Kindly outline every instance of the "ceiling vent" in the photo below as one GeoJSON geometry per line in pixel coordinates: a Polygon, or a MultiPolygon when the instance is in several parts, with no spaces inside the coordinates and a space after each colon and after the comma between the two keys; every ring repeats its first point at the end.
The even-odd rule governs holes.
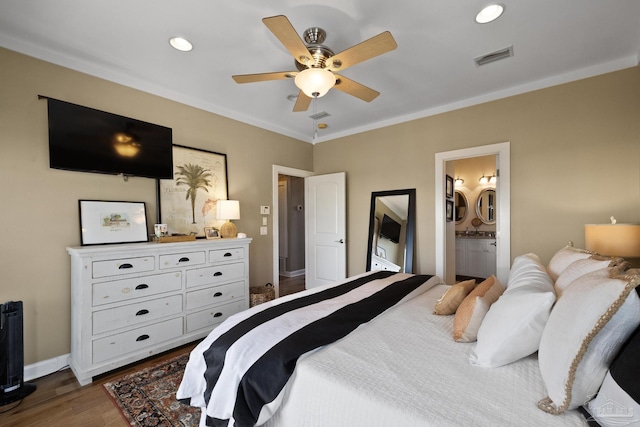
{"type": "Polygon", "coordinates": [[[320,111],[322,112],[319,112],[309,116],[311,119],[316,120],[330,116],[330,114],[325,111],[320,111]]]}
{"type": "Polygon", "coordinates": [[[476,64],[476,66],[480,66],[485,65],[489,63],[504,59],[513,56],[513,46],[509,46],[509,47],[487,54],[473,59],[476,64]]]}

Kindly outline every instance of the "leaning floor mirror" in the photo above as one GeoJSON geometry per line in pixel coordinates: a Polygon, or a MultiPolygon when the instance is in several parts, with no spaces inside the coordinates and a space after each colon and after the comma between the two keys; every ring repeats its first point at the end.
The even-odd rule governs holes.
{"type": "Polygon", "coordinates": [[[415,232],[415,205],[416,189],[411,189],[372,192],[371,200],[366,271],[379,270],[387,270],[408,273],[412,273],[415,232]]]}

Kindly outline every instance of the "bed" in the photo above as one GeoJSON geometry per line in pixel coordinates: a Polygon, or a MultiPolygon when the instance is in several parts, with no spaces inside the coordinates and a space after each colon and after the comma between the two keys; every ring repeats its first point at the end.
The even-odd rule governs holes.
{"type": "MultiPolygon", "coordinates": [[[[496,301],[502,300],[520,316],[527,311],[517,305],[526,287],[526,301],[543,301],[535,311],[538,318],[543,311],[544,322],[533,318],[527,331],[516,328],[516,338],[533,334],[537,342],[533,353],[529,345],[511,342],[494,344],[490,330],[466,342],[456,342],[453,338],[457,324],[453,315],[434,315],[434,307],[459,287],[443,284],[439,277],[389,273],[373,278],[376,272],[359,275],[341,283],[280,298],[238,314],[221,325],[193,350],[177,396],[180,401],[203,408],[201,426],[262,425],[269,427],[356,426],[584,426],[586,418],[595,418],[580,409],[595,393],[585,399],[581,394],[599,389],[615,355],[640,324],[640,299],[634,290],[638,283],[637,277],[620,274],[629,267],[618,260],[596,259],[599,268],[588,274],[596,277],[579,283],[599,282],[593,288],[602,289],[603,280],[611,294],[607,299],[596,293],[581,301],[587,291],[581,289],[576,300],[571,294],[577,286],[564,286],[560,300],[570,305],[567,312],[574,312],[582,304],[592,304],[594,295],[603,303],[589,312],[587,323],[588,347],[599,349],[596,356],[584,351],[584,336],[566,345],[566,354],[558,350],[557,340],[567,340],[567,333],[580,336],[581,321],[578,329],[563,330],[555,325],[566,320],[562,307],[551,317],[552,307],[562,306],[556,300],[557,289],[552,289],[553,299],[536,288],[531,294],[536,273],[547,284],[547,266],[541,266],[538,259],[531,254],[522,260],[525,266],[516,271],[517,259],[506,287],[496,281],[487,289],[503,289],[487,307],[479,329],[491,324],[490,311],[494,311],[493,321],[514,324],[496,301]],[[250,346],[234,351],[215,349],[219,339],[253,316],[291,303],[300,308],[299,300],[355,282],[367,283],[364,287],[393,287],[398,282],[414,281],[412,287],[369,319],[362,321],[330,343],[305,350],[292,358],[294,367],[285,379],[274,379],[276,369],[261,367],[255,379],[246,380],[248,370],[238,365],[252,365],[257,357],[254,342],[261,335],[276,333],[281,326],[251,330],[250,346]],[[208,352],[225,362],[237,382],[220,380],[224,373],[214,375],[224,386],[217,391],[206,378],[214,368],[204,355],[208,352]],[[253,422],[236,415],[238,395],[250,405],[257,399],[262,401],[251,409],[253,422]],[[263,383],[277,383],[275,395],[263,394],[263,383]],[[491,343],[490,358],[482,356],[482,344],[491,343]],[[543,338],[544,325],[554,322],[553,331],[543,338]],[[615,342],[599,337],[615,329],[615,342]],[[608,313],[609,322],[603,322],[603,312],[608,313]],[[543,361],[555,361],[545,368],[543,361]],[[503,360],[507,352],[513,360],[503,360]]],[[[565,250],[549,273],[549,281],[554,287],[559,274],[575,261],[593,258],[593,253],[565,250]]],[[[571,275],[583,276],[584,267],[560,281],[571,280],[571,275]]],[[[487,295],[473,297],[477,308],[487,295]]],[[[605,399],[599,408],[591,408],[593,413],[611,403],[605,399]]],[[[499,324],[495,329],[504,338],[505,332],[499,324]]],[[[372,294],[358,296],[366,301],[372,294]]],[[[470,291],[462,299],[469,301],[470,291]]],[[[306,319],[305,325],[317,321],[306,319]]]]}

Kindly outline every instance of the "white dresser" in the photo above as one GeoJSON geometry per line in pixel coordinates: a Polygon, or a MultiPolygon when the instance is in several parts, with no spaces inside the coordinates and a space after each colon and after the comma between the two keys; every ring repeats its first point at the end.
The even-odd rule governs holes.
{"type": "Polygon", "coordinates": [[[145,243],[76,247],[66,248],[71,256],[71,353],[69,364],[81,385],[91,383],[92,377],[150,356],[204,337],[218,324],[231,315],[249,308],[249,250],[250,238],[232,239],[200,240],[176,243],[145,243]]]}

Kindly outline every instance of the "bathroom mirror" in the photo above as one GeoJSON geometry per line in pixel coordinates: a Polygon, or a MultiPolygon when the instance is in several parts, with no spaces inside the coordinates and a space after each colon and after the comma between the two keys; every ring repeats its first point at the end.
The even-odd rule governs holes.
{"type": "Polygon", "coordinates": [[[479,219],[485,224],[491,225],[496,223],[496,193],[494,188],[484,188],[479,194],[476,203],[476,214],[479,219]]]}
{"type": "Polygon", "coordinates": [[[372,192],[371,200],[366,271],[379,270],[387,270],[412,273],[415,229],[415,189],[397,190],[372,192]]]}
{"type": "Polygon", "coordinates": [[[465,219],[467,215],[468,209],[469,208],[468,201],[464,193],[458,190],[455,190],[454,196],[455,210],[454,212],[455,216],[455,221],[457,224],[462,223],[465,219]]]}

